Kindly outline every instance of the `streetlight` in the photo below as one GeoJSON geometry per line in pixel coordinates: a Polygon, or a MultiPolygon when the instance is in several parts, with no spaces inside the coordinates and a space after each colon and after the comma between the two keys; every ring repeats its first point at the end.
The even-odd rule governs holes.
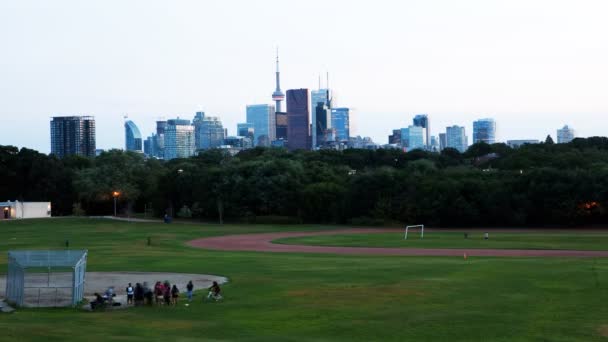
{"type": "Polygon", "coordinates": [[[112,194],[112,195],[114,199],[114,215],[116,218],[117,214],[117,199],[120,195],[120,192],[118,191],[114,191],[112,194]]]}

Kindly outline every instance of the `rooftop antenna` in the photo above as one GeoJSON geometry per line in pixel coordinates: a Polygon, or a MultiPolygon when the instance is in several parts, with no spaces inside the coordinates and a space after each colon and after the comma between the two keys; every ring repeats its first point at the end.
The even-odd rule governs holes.
{"type": "Polygon", "coordinates": [[[321,82],[321,74],[319,74],[318,85],[318,89],[320,90],[322,89],[321,82]]]}

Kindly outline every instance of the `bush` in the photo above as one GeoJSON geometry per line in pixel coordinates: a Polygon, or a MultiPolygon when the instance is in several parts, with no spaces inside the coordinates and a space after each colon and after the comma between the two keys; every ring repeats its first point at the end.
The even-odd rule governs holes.
{"type": "Polygon", "coordinates": [[[192,212],[189,208],[188,206],[184,205],[179,211],[177,214],[178,217],[183,218],[192,218],[192,212]]]}
{"type": "Polygon", "coordinates": [[[75,203],[74,203],[72,207],[72,215],[75,216],[85,216],[86,214],[85,210],[84,210],[79,202],[75,203]]]}

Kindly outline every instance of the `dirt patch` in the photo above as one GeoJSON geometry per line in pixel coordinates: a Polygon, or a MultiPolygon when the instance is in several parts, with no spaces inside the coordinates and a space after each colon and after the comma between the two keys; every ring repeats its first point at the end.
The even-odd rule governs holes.
{"type": "Polygon", "coordinates": [[[597,330],[600,336],[604,337],[608,337],[608,324],[603,325],[599,326],[597,330]]]}
{"type": "MultiPolygon", "coordinates": [[[[208,288],[214,280],[221,284],[228,282],[227,278],[213,275],[174,273],[138,272],[87,272],[85,280],[86,281],[84,294],[86,299],[91,299],[95,292],[102,293],[110,286],[115,287],[116,301],[126,304],[126,288],[129,282],[133,285],[146,282],[152,287],[158,281],[164,282],[166,280],[172,284],[176,284],[179,290],[185,294],[187,282],[192,281],[194,286],[194,291],[208,288]]],[[[40,300],[37,290],[30,294],[29,299],[25,299],[25,306],[40,307],[67,306],[70,302],[71,290],[67,296],[62,296],[62,301],[58,301],[53,289],[49,295],[42,293],[43,301],[40,300]],[[63,297],[68,298],[66,303],[63,297]]],[[[63,280],[71,280],[71,273],[54,273],[53,276],[56,282],[63,280]]],[[[3,298],[6,286],[6,275],[0,276],[0,298],[3,298]]],[[[38,286],[45,286],[48,281],[46,277],[33,277],[32,281],[38,281],[38,286]]]]}

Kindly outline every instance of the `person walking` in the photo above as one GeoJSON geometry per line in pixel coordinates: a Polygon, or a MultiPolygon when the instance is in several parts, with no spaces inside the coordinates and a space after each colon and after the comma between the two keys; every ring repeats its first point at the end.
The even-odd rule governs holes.
{"type": "Polygon", "coordinates": [[[134,289],[130,282],[126,288],[127,298],[127,305],[132,304],[133,306],[134,302],[134,289]]]}
{"type": "Polygon", "coordinates": [[[192,300],[193,292],[193,284],[191,280],[190,280],[187,285],[187,297],[189,302],[193,301],[192,300]]]}

